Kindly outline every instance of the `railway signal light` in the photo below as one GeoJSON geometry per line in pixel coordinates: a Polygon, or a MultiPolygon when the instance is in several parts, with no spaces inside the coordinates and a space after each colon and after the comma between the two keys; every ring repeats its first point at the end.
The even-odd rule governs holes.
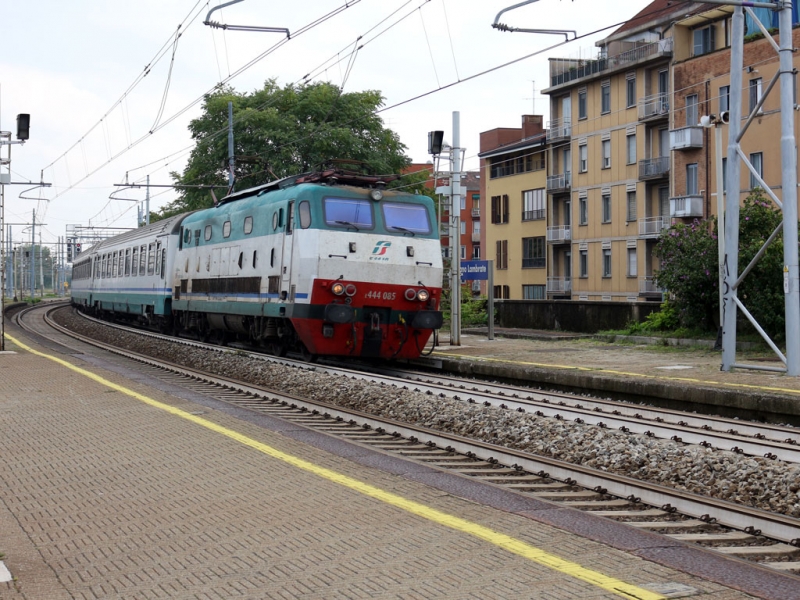
{"type": "Polygon", "coordinates": [[[16,136],[18,140],[24,141],[29,139],[30,119],[30,114],[23,113],[17,115],[16,119],[17,125],[17,132],[16,136]]]}

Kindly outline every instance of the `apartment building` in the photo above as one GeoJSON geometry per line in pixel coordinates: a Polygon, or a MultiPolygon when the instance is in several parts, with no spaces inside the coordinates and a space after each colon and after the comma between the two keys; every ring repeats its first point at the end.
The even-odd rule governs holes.
{"type": "Polygon", "coordinates": [[[547,234],[549,267],[547,297],[581,300],[633,301],[662,299],[662,291],[653,286],[653,273],[659,263],[653,251],[661,230],[670,226],[670,178],[671,174],[670,121],[673,93],[674,21],[699,10],[703,3],[675,4],[665,0],[656,0],[601,43],[596,59],[550,59],[550,87],[543,92],[551,97],[551,120],[549,124],[547,193],[549,210],[547,234]]]}
{"type": "Polygon", "coordinates": [[[500,128],[481,133],[480,140],[481,178],[481,213],[486,224],[481,234],[485,254],[482,258],[494,260],[494,297],[506,299],[546,299],[547,265],[546,177],[545,158],[546,136],[543,126],[543,117],[538,115],[523,115],[521,128],[500,128]]]}
{"type": "MultiPolygon", "coordinates": [[[[674,107],[671,116],[670,146],[673,151],[673,168],[671,209],[673,217],[702,218],[717,214],[716,187],[716,171],[719,163],[725,177],[727,169],[728,126],[722,125],[722,157],[718,163],[715,146],[715,129],[699,127],[699,119],[704,115],[719,115],[730,108],[730,55],[732,6],[714,6],[695,15],[678,21],[674,29],[675,48],[673,57],[674,107]]],[[[779,66],[777,53],[750,17],[746,15],[742,108],[743,122],[763,98],[763,102],[740,144],[744,154],[756,169],[758,176],[754,176],[742,165],[738,192],[742,200],[753,188],[769,186],[780,197],[781,176],[780,145],[781,133],[779,83],[767,97],[763,97],[779,66]]],[[[766,27],[777,26],[777,13],[757,8],[756,14],[766,27]]],[[[793,47],[800,47],[800,29],[793,29],[793,47]]],[[[793,24],[798,22],[797,6],[794,6],[793,24]]],[[[794,92],[797,107],[797,83],[795,71],[794,92]]],[[[796,118],[794,136],[800,137],[796,118]]],[[[795,70],[800,64],[800,59],[794,57],[795,70]]]]}

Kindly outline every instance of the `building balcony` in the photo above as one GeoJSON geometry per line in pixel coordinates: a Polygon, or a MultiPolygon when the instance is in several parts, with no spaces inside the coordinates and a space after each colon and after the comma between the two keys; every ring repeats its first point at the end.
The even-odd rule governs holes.
{"type": "Polygon", "coordinates": [[[651,276],[639,277],[639,293],[642,295],[659,295],[664,294],[666,290],[657,286],[655,282],[655,278],[651,276]]]}
{"type": "Polygon", "coordinates": [[[703,218],[703,209],[704,197],[698,194],[692,194],[683,196],[670,198],[670,216],[676,218],[703,218]]]}
{"type": "Polygon", "coordinates": [[[669,131],[670,139],[670,150],[679,150],[703,148],[703,128],[698,126],[690,126],[669,131]]]}
{"type": "Polygon", "coordinates": [[[616,55],[608,57],[601,54],[597,59],[588,60],[584,59],[562,59],[556,58],[550,59],[550,85],[554,87],[563,85],[579,79],[595,76],[603,72],[626,68],[632,65],[661,57],[672,56],[673,42],[672,38],[666,38],[653,42],[635,42],[635,47],[616,55]]]}
{"type": "Polygon", "coordinates": [[[639,238],[655,238],[659,237],[662,231],[669,228],[671,225],[671,218],[668,216],[656,216],[652,217],[647,217],[638,220],[639,232],[639,238]]]}
{"type": "Polygon", "coordinates": [[[546,292],[555,294],[562,293],[571,293],[571,277],[547,277],[546,292]]]}
{"type": "Polygon", "coordinates": [[[473,232],[471,235],[471,241],[474,243],[479,243],[481,238],[480,232],[476,233],[473,232]]]}
{"type": "Polygon", "coordinates": [[[547,140],[550,142],[567,139],[571,137],[571,117],[563,117],[565,118],[551,120],[548,124],[547,140]]]}
{"type": "Polygon", "coordinates": [[[564,173],[547,176],[547,182],[546,184],[548,193],[556,193],[569,191],[571,187],[571,172],[564,173]]]}
{"type": "Polygon", "coordinates": [[[665,93],[659,93],[643,98],[638,105],[638,113],[640,121],[649,121],[654,120],[667,119],[669,115],[669,95],[665,93]]]}
{"type": "Polygon", "coordinates": [[[545,209],[536,209],[538,210],[522,211],[522,221],[526,221],[541,220],[545,219],[546,213],[545,209]]]}
{"type": "Polygon", "coordinates": [[[664,178],[668,177],[670,169],[670,156],[661,157],[646,159],[639,161],[639,180],[651,180],[664,178]]]}
{"type": "Polygon", "coordinates": [[[480,218],[480,209],[473,208],[471,212],[471,215],[473,219],[477,219],[480,218]]]}
{"type": "Polygon", "coordinates": [[[558,226],[549,226],[547,229],[547,242],[556,244],[567,243],[571,241],[571,225],[560,225],[558,226]]]}

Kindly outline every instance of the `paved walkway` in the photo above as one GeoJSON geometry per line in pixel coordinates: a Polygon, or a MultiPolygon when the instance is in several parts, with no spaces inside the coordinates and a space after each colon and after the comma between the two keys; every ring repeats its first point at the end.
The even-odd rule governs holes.
{"type": "MultiPolygon", "coordinates": [[[[179,397],[120,374],[37,346],[20,338],[27,346],[7,344],[16,354],[0,354],[0,551],[14,580],[0,584],[1,599],[133,598],[449,598],[533,598],[538,599],[661,598],[651,590],[689,586],[697,597],[726,600],[752,597],[692,574],[691,558],[686,569],[667,568],[658,557],[682,551],[683,545],[636,532],[638,542],[600,543],[596,518],[585,523],[587,538],[546,523],[547,519],[572,523],[571,511],[557,510],[503,491],[505,500],[492,506],[469,499],[472,492],[446,492],[436,485],[441,477],[431,470],[271,419],[179,397]]],[[[774,598],[791,598],[791,588],[777,586],[774,598]]],[[[712,559],[729,566],[734,582],[741,565],[712,559]]],[[[744,567],[747,577],[762,575],[761,570],[744,567]]],[[[782,581],[768,572],[764,582],[782,581]]]]}

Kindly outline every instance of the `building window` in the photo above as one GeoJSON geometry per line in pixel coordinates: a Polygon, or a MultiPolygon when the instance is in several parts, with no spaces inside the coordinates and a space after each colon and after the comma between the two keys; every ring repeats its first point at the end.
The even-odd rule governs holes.
{"type": "Polygon", "coordinates": [[[538,237],[522,238],[522,245],[523,249],[522,268],[544,268],[546,265],[546,238],[542,236],[538,237]]]}
{"type": "Polygon", "coordinates": [[[719,110],[720,114],[725,111],[729,111],[730,107],[730,86],[721,86],[719,89],[719,110]]]}
{"type": "MultiPolygon", "coordinates": [[[[760,152],[756,153],[750,153],[749,158],[750,162],[754,169],[763,180],[763,154],[760,152]]],[[[761,187],[761,185],[752,172],[750,174],[750,189],[753,189],[757,187],[761,187]]]]}
{"type": "Polygon", "coordinates": [[[627,248],[627,277],[637,277],[638,273],[637,258],[637,248],[627,248]]]}
{"type": "Polygon", "coordinates": [[[712,25],[699,29],[693,31],[693,56],[699,56],[710,52],[715,49],[715,27],[712,25]]]}
{"type": "Polygon", "coordinates": [[[494,298],[499,299],[510,299],[510,287],[507,285],[498,285],[494,287],[494,298]]]}
{"type": "Polygon", "coordinates": [[[579,273],[581,278],[588,278],[588,250],[580,250],[579,257],[579,273]]]}
{"type": "Polygon", "coordinates": [[[752,113],[762,96],[762,79],[760,78],[750,79],[749,92],[749,111],[752,113]]]}
{"type": "Polygon", "coordinates": [[[481,256],[480,247],[479,245],[474,245],[472,249],[472,260],[480,260],[481,256]]]}
{"type": "Polygon", "coordinates": [[[546,297],[546,285],[523,285],[522,288],[523,295],[523,299],[528,300],[544,300],[546,297]]]}
{"type": "Polygon", "coordinates": [[[626,143],[627,165],[636,164],[636,137],[635,133],[626,136],[626,143]]]}
{"type": "Polygon", "coordinates": [[[466,233],[466,222],[462,220],[461,222],[460,220],[460,234],[463,235],[466,233]]]}
{"type": "Polygon", "coordinates": [[[509,202],[508,195],[499,196],[492,196],[491,201],[492,210],[491,217],[491,222],[494,224],[499,224],[508,223],[508,215],[509,209],[508,204],[509,202]]]}
{"type": "Polygon", "coordinates": [[[602,150],[602,168],[606,169],[610,168],[611,164],[611,140],[609,139],[607,140],[602,140],[601,144],[602,150]]]}
{"type": "Polygon", "coordinates": [[[445,260],[446,259],[450,258],[450,250],[449,246],[442,246],[441,250],[442,252],[442,256],[445,260]]]}
{"type": "Polygon", "coordinates": [[[601,113],[604,114],[611,112],[610,83],[605,83],[601,85],[601,113]]]}
{"type": "Polygon", "coordinates": [[[603,250],[603,277],[607,278],[611,277],[611,248],[607,248],[603,250]]]}
{"type": "Polygon", "coordinates": [[[601,201],[602,209],[602,222],[607,223],[611,222],[611,195],[607,193],[602,195],[601,201]]]}
{"type": "Polygon", "coordinates": [[[472,224],[472,234],[475,235],[479,236],[480,234],[480,221],[473,221],[472,224]]]}
{"type": "Polygon", "coordinates": [[[588,225],[588,203],[586,197],[579,198],[579,225],[588,225]]]}
{"type": "Polygon", "coordinates": [[[496,243],[496,269],[507,269],[508,241],[506,240],[498,240],[496,243]]]}
{"type": "Polygon", "coordinates": [[[626,80],[626,104],[627,108],[636,107],[636,80],[635,76],[628,76],[626,80]]]}
{"type": "Polygon", "coordinates": [[[583,173],[588,171],[588,149],[586,144],[581,144],[579,147],[579,172],[583,173]]]}
{"type": "Polygon", "coordinates": [[[698,107],[698,95],[696,94],[686,95],[686,104],[685,108],[686,124],[687,127],[696,126],[699,124],[698,107]]]}
{"type": "Polygon", "coordinates": [[[545,188],[539,188],[537,189],[523,191],[523,208],[522,221],[539,220],[546,218],[545,201],[545,188]]]}
{"type": "Polygon", "coordinates": [[[461,245],[460,248],[460,257],[462,260],[466,260],[466,247],[465,245],[461,245]]]}
{"type": "Polygon", "coordinates": [[[582,90],[578,92],[578,115],[579,119],[587,119],[587,94],[586,90],[582,90]]]}
{"type": "Polygon", "coordinates": [[[698,195],[698,167],[697,163],[686,164],[686,192],[688,196],[694,195],[698,195]]]}
{"type": "Polygon", "coordinates": [[[627,191],[627,215],[626,219],[628,222],[637,221],[636,191],[627,191]]]}

